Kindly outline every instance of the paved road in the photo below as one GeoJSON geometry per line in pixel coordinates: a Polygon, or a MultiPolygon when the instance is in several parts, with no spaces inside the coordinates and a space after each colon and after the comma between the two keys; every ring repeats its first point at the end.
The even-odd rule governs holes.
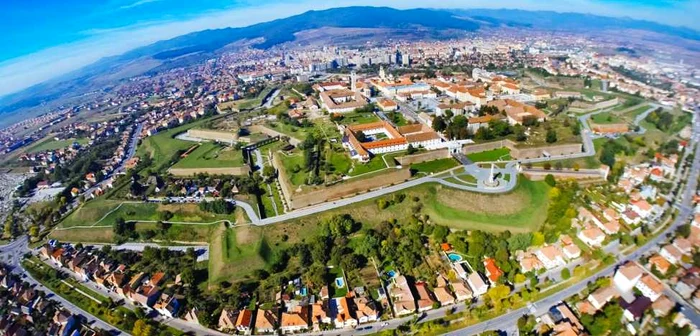
{"type": "MultiPolygon", "coordinates": [[[[138,142],[139,136],[144,126],[144,122],[138,124],[136,128],[133,132],[130,139],[127,147],[126,154],[121,162],[111,173],[104,177],[104,179],[86,190],[83,195],[87,196],[94,192],[100,185],[104,189],[106,182],[109,178],[117,175],[125,170],[125,166],[127,161],[131,159],[135,154],[138,142]]],[[[71,204],[71,207],[74,208],[79,205],[79,200],[76,196],[71,204]]]]}

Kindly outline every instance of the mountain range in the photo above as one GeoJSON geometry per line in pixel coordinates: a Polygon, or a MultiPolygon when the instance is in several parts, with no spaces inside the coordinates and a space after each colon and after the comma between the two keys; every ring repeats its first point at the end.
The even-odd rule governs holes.
{"type": "Polygon", "coordinates": [[[105,58],[85,68],[7,96],[0,99],[0,113],[8,113],[53,101],[64,102],[69,98],[94,90],[108,88],[117,80],[157,70],[163,70],[205,60],[228,48],[237,41],[247,41],[253,47],[266,49],[284,43],[295,41],[298,33],[327,27],[342,28],[379,28],[397,32],[415,31],[432,38],[441,38],[440,32],[453,32],[472,33],[501,27],[578,32],[588,32],[633,29],[694,41],[700,41],[700,32],[691,29],[671,26],[628,18],[615,18],[583,14],[500,9],[437,10],[429,9],[418,9],[400,10],[384,7],[346,7],[317,11],[310,11],[290,17],[239,28],[229,28],[199,31],[132,50],[122,55],[105,58]]]}

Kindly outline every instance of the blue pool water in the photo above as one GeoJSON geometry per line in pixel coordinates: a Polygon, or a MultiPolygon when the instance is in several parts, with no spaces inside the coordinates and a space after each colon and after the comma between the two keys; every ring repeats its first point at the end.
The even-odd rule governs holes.
{"type": "Polygon", "coordinates": [[[449,260],[453,262],[458,262],[462,260],[463,258],[459,254],[453,253],[449,253],[448,256],[449,260]]]}
{"type": "Polygon", "coordinates": [[[387,272],[387,275],[392,278],[396,275],[396,272],[392,270],[391,270],[387,272]]]}
{"type": "Polygon", "coordinates": [[[341,277],[337,278],[335,280],[336,287],[341,288],[343,288],[345,286],[344,281],[345,280],[341,277]]]}

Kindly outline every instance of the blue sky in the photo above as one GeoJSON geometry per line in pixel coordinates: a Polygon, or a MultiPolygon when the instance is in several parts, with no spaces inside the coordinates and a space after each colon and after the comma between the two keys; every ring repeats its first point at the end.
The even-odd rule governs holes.
{"type": "Polygon", "coordinates": [[[380,5],[401,8],[430,7],[453,8],[515,8],[539,10],[571,11],[613,16],[627,16],[700,29],[700,21],[695,16],[700,10],[700,0],[504,0],[496,1],[474,0],[442,0],[438,2],[427,0],[338,0],[331,1],[291,0],[278,1],[260,0],[46,0],[0,0],[0,53],[0,96],[11,93],[79,68],[107,56],[117,55],[137,47],[202,29],[241,26],[297,14],[307,10],[354,5],[380,5]]]}

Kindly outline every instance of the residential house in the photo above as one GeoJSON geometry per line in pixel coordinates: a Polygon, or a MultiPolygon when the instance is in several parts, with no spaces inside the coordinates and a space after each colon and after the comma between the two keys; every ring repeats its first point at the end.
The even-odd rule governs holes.
{"type": "Polygon", "coordinates": [[[564,256],[561,250],[557,246],[553,245],[549,245],[541,248],[534,253],[547,269],[550,269],[566,265],[566,261],[564,260],[564,256]]]}
{"type": "Polygon", "coordinates": [[[375,306],[374,302],[364,297],[358,297],[354,299],[355,308],[355,314],[359,323],[367,323],[377,321],[379,317],[379,313],[375,306]]]}
{"type": "Polygon", "coordinates": [[[640,200],[630,202],[631,206],[631,209],[637,213],[640,217],[645,218],[649,217],[651,214],[653,209],[651,205],[645,200],[643,199],[638,199],[640,200]]]}
{"type": "Polygon", "coordinates": [[[671,264],[668,260],[661,256],[657,254],[649,258],[649,264],[652,269],[655,268],[662,274],[666,274],[671,266],[671,264]]]}
{"type": "Polygon", "coordinates": [[[467,281],[470,271],[466,263],[467,262],[455,262],[457,263],[452,263],[452,267],[457,275],[461,278],[467,281]]]}
{"type": "Polygon", "coordinates": [[[235,322],[235,329],[239,332],[247,334],[251,333],[252,329],[252,322],[253,310],[244,309],[239,312],[235,322]]]}
{"type": "Polygon", "coordinates": [[[662,247],[660,251],[660,255],[666,259],[671,263],[676,265],[680,263],[683,256],[683,253],[675,246],[670,244],[663,247],[662,247]]]}
{"type": "Polygon", "coordinates": [[[255,320],[255,327],[256,333],[272,333],[276,330],[277,326],[277,320],[276,316],[272,311],[259,309],[257,312],[255,320]]]}
{"type": "Polygon", "coordinates": [[[156,302],[153,307],[161,314],[168,317],[173,318],[177,316],[177,313],[180,307],[180,303],[175,296],[171,296],[163,293],[156,302]]]}
{"type": "Polygon", "coordinates": [[[131,300],[144,306],[145,307],[152,307],[158,298],[159,296],[159,288],[156,286],[148,284],[142,284],[135,290],[130,292],[130,298],[131,300]]]}
{"type": "Polygon", "coordinates": [[[590,227],[580,231],[577,236],[587,245],[593,247],[600,247],[605,239],[605,234],[597,227],[590,227]]]}
{"type": "Polygon", "coordinates": [[[487,277],[492,284],[496,284],[499,278],[503,275],[503,271],[496,265],[496,261],[492,258],[486,258],[484,261],[485,272],[487,277]]]}
{"type": "Polygon", "coordinates": [[[469,275],[467,279],[467,282],[472,290],[472,291],[475,296],[480,296],[486,293],[488,289],[488,287],[481,277],[477,272],[474,272],[469,275]]]}
{"type": "Polygon", "coordinates": [[[647,297],[653,302],[657,300],[662,294],[664,286],[652,276],[646,273],[637,283],[635,287],[640,290],[643,295],[647,297]]]}
{"type": "Polygon", "coordinates": [[[401,275],[397,275],[392,280],[392,282],[389,286],[389,291],[392,298],[393,299],[394,313],[399,316],[403,315],[412,314],[416,309],[415,299],[411,291],[411,289],[405,276],[401,275]]]}
{"type": "Polygon", "coordinates": [[[308,329],[308,323],[303,314],[298,312],[285,312],[281,314],[280,329],[283,333],[294,333],[302,331],[308,329]]]}
{"type": "Polygon", "coordinates": [[[700,286],[700,277],[697,272],[692,272],[688,271],[674,286],[674,290],[680,294],[683,298],[688,299],[692,296],[693,292],[700,286]]]}
{"type": "Polygon", "coordinates": [[[320,325],[323,324],[329,325],[332,321],[327,313],[327,308],[321,300],[311,305],[311,313],[312,325],[314,330],[320,330],[320,325]]]}
{"type": "Polygon", "coordinates": [[[653,309],[654,313],[657,317],[662,317],[668,315],[675,306],[675,302],[670,299],[665,295],[661,295],[656,301],[654,301],[651,308],[653,309]]]}
{"type": "Polygon", "coordinates": [[[618,269],[613,278],[613,282],[618,289],[622,292],[630,292],[641,278],[643,274],[642,269],[634,262],[627,262],[618,269]]]}
{"type": "Polygon", "coordinates": [[[231,309],[223,309],[220,315],[218,323],[218,329],[224,331],[232,331],[236,329],[236,321],[238,316],[238,312],[231,309]]]}
{"type": "Polygon", "coordinates": [[[687,255],[691,255],[692,253],[693,248],[691,243],[688,239],[680,237],[675,239],[674,238],[673,244],[682,254],[687,255]]]}
{"type": "Polygon", "coordinates": [[[340,329],[345,328],[354,328],[358,323],[357,319],[355,319],[348,303],[348,300],[345,296],[340,298],[334,298],[329,301],[330,314],[333,319],[334,324],[336,328],[340,329]]]}
{"type": "Polygon", "coordinates": [[[536,256],[531,254],[527,254],[521,258],[519,262],[520,264],[522,273],[526,273],[532,271],[536,271],[544,267],[544,265],[536,256]]]}
{"type": "Polygon", "coordinates": [[[609,286],[603,287],[598,289],[592,293],[587,297],[587,301],[597,310],[600,310],[608,302],[614,298],[619,297],[620,294],[615,286],[609,286]]]}
{"type": "Polygon", "coordinates": [[[565,245],[562,250],[563,250],[564,255],[567,259],[572,260],[577,258],[581,256],[581,251],[579,247],[577,245],[573,244],[568,244],[570,245],[565,245]]]}
{"type": "Polygon", "coordinates": [[[184,316],[184,320],[191,323],[200,324],[199,321],[197,314],[198,312],[197,308],[192,308],[191,310],[187,311],[187,312],[184,316]]]}
{"type": "Polygon", "coordinates": [[[419,312],[423,312],[432,309],[434,302],[426,285],[424,282],[418,282],[415,286],[418,295],[417,300],[417,306],[419,312]]]}
{"type": "Polygon", "coordinates": [[[461,281],[457,281],[457,282],[450,283],[454,291],[457,301],[462,301],[471,300],[473,296],[473,294],[471,290],[465,283],[461,281]]]}
{"type": "Polygon", "coordinates": [[[648,297],[645,296],[641,296],[636,298],[633,302],[629,304],[624,300],[620,300],[620,305],[624,310],[623,316],[629,321],[632,322],[639,320],[643,315],[646,310],[651,307],[652,303],[648,297]]]}

